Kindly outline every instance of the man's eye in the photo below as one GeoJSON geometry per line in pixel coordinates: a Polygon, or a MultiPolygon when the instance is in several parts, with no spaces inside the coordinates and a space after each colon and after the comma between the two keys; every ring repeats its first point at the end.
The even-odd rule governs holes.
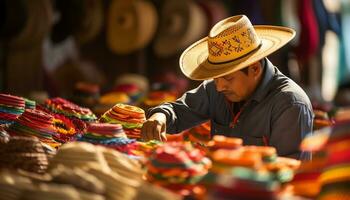
{"type": "Polygon", "coordinates": [[[230,81],[234,79],[234,77],[226,77],[224,78],[226,81],[230,81]]]}

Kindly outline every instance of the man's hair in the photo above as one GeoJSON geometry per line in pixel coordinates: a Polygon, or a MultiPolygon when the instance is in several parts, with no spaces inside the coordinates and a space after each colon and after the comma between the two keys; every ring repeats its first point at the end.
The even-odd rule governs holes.
{"type": "MultiPolygon", "coordinates": [[[[265,59],[264,58],[260,60],[259,61],[261,65],[262,69],[264,69],[265,63],[265,59]]],[[[248,75],[248,70],[249,66],[247,67],[246,67],[240,70],[241,71],[247,75],[248,75]]]]}

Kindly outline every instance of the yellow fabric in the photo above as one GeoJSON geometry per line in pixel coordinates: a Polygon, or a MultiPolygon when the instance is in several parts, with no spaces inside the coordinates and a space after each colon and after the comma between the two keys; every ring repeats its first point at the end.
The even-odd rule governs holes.
{"type": "Polygon", "coordinates": [[[342,167],[331,169],[329,169],[321,174],[320,178],[320,182],[323,184],[325,184],[337,182],[348,180],[350,180],[350,166],[344,166],[346,167],[342,167]]]}

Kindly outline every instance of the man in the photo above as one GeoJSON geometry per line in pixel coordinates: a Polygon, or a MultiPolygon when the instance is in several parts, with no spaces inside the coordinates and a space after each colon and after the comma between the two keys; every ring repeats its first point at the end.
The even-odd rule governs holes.
{"type": "Polygon", "coordinates": [[[302,159],[308,159],[308,154],[300,152],[299,145],[304,136],[312,131],[313,115],[312,106],[305,92],[295,83],[279,71],[266,57],[283,46],[293,38],[295,34],[293,30],[285,27],[267,26],[252,26],[247,16],[233,16],[217,23],[211,30],[208,37],[204,38],[187,48],[183,53],[180,59],[180,68],[187,77],[194,80],[205,80],[197,88],[187,92],[180,98],[172,103],[166,103],[154,108],[150,109],[147,116],[149,117],[142,127],[142,137],[146,140],[154,139],[166,140],[165,132],[170,133],[177,133],[211,119],[211,135],[218,134],[233,137],[239,137],[243,139],[245,145],[267,145],[275,147],[279,156],[284,156],[302,159]]]}

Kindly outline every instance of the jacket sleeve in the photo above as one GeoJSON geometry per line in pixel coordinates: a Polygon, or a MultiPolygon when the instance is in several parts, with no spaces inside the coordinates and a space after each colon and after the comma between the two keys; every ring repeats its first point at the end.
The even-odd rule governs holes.
{"type": "Polygon", "coordinates": [[[165,114],[167,118],[167,133],[178,133],[182,131],[197,125],[209,119],[209,95],[210,91],[207,87],[208,85],[208,81],[204,81],[203,83],[198,86],[198,87],[183,94],[183,96],[178,99],[174,102],[168,102],[153,108],[149,109],[147,113],[147,118],[156,112],[160,112],[165,114]]]}
{"type": "Polygon", "coordinates": [[[312,134],[313,117],[313,113],[305,104],[299,103],[293,103],[286,108],[279,110],[281,111],[276,118],[276,120],[273,120],[271,126],[271,134],[269,140],[269,145],[274,146],[277,150],[278,155],[281,156],[290,157],[303,160],[310,160],[312,155],[307,152],[300,151],[300,144],[303,138],[308,134],[312,134]]]}

